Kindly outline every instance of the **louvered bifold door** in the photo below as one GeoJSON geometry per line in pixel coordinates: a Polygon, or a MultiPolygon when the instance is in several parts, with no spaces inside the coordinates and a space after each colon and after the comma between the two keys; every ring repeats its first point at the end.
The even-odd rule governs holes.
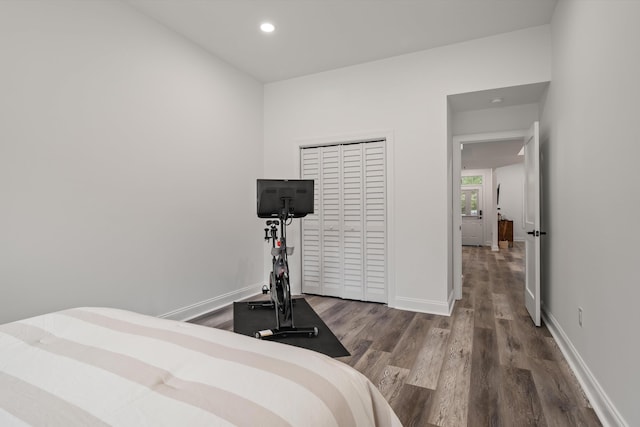
{"type": "Polygon", "coordinates": [[[342,205],[343,253],[343,268],[344,298],[360,300],[364,300],[363,244],[363,173],[362,160],[363,144],[342,145],[342,190],[341,198],[342,205]]]}
{"type": "Polygon", "coordinates": [[[302,292],[322,295],[321,264],[321,230],[320,226],[321,210],[320,202],[321,188],[321,177],[320,170],[321,166],[320,157],[320,147],[301,149],[301,175],[302,179],[314,179],[314,213],[308,215],[302,219],[302,292]]]}
{"type": "Polygon", "coordinates": [[[352,299],[376,302],[387,302],[386,275],[386,195],[385,141],[306,148],[301,150],[301,178],[314,180],[314,214],[302,219],[302,246],[303,292],[352,299]]]}
{"type": "Polygon", "coordinates": [[[321,220],[321,273],[323,295],[343,297],[342,256],[342,238],[341,215],[342,211],[341,202],[341,146],[321,147],[321,165],[320,169],[321,177],[321,207],[322,211],[321,220]]]}
{"type": "Polygon", "coordinates": [[[365,300],[375,302],[387,302],[386,289],[386,196],[385,146],[384,141],[363,144],[363,178],[364,249],[364,284],[365,300]]]}

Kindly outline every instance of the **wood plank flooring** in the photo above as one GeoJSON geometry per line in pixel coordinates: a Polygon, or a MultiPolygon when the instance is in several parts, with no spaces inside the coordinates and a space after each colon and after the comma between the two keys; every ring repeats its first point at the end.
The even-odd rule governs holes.
{"type": "MultiPolygon", "coordinates": [[[[457,301],[451,317],[397,310],[378,304],[307,295],[306,299],[352,355],[338,359],[363,373],[374,383],[389,402],[405,426],[597,426],[601,425],[546,326],[536,328],[529,318],[523,300],[524,279],[523,244],[516,242],[513,248],[494,252],[487,248],[463,247],[463,300],[457,301]]],[[[232,330],[233,323],[231,306],[194,321],[208,326],[232,330]]]]}

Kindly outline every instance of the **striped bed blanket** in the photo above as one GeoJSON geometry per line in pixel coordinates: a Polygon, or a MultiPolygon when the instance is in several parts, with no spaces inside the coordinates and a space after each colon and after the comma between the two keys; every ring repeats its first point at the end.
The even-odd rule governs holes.
{"type": "Polygon", "coordinates": [[[0,426],[46,425],[51,426],[101,426],[105,425],[140,426],[401,426],[399,420],[375,386],[362,375],[345,364],[319,353],[274,342],[263,341],[230,332],[188,323],[156,318],[126,311],[106,308],[75,308],[0,325],[0,426]]]}

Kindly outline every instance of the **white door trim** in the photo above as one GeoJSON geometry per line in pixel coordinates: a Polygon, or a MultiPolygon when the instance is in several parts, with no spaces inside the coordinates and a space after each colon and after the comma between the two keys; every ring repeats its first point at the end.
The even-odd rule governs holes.
{"type": "MultiPolygon", "coordinates": [[[[385,140],[386,170],[387,222],[386,226],[387,254],[386,278],[387,290],[387,306],[396,308],[395,273],[395,210],[394,195],[395,191],[394,180],[394,130],[388,129],[386,130],[379,130],[365,131],[353,133],[332,135],[320,137],[302,138],[294,140],[292,148],[293,162],[295,166],[294,175],[297,179],[301,176],[300,163],[300,150],[305,147],[334,145],[339,144],[363,142],[377,140],[385,140]]],[[[297,244],[301,247],[301,223],[298,228],[298,239],[297,244]]],[[[301,250],[296,255],[299,266],[301,263],[301,250]]],[[[300,278],[296,283],[301,283],[300,278]]]]}
{"type": "MultiPolygon", "coordinates": [[[[491,141],[509,140],[526,137],[528,129],[511,131],[458,135],[452,137],[452,176],[452,183],[450,191],[452,192],[452,228],[453,243],[452,245],[453,255],[453,287],[454,297],[457,301],[462,298],[462,243],[461,228],[462,222],[460,204],[460,194],[461,164],[461,144],[486,142],[491,141]]],[[[497,234],[497,221],[495,221],[494,239],[497,234]]]]}

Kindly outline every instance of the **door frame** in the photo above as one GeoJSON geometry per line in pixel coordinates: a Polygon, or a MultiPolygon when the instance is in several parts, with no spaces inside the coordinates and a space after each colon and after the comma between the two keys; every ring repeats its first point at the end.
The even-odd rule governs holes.
{"type": "MultiPolygon", "coordinates": [[[[528,128],[523,130],[457,135],[452,137],[452,183],[451,187],[452,197],[452,231],[453,288],[454,298],[458,300],[462,299],[462,236],[461,231],[462,221],[460,205],[459,201],[461,193],[460,182],[462,169],[461,162],[461,144],[477,143],[506,140],[511,140],[521,138],[523,142],[528,132],[528,128]]],[[[492,250],[497,249],[497,217],[492,227],[492,250]]],[[[494,178],[491,191],[495,191],[495,180],[494,178]]],[[[493,215],[495,206],[487,214],[493,215]]]]}
{"type": "MultiPolygon", "coordinates": [[[[396,308],[395,265],[395,206],[394,199],[395,193],[394,174],[394,131],[390,129],[365,131],[345,134],[295,139],[292,145],[292,150],[295,180],[301,177],[300,152],[302,148],[365,142],[375,140],[385,140],[386,193],[386,238],[387,246],[386,269],[387,307],[396,308]]],[[[294,228],[297,235],[293,236],[297,245],[301,247],[302,221],[299,221],[299,225],[294,228]]],[[[296,277],[293,282],[298,286],[297,291],[301,292],[301,268],[297,268],[296,277]]],[[[301,251],[296,251],[294,266],[301,267],[301,251]]]]}

